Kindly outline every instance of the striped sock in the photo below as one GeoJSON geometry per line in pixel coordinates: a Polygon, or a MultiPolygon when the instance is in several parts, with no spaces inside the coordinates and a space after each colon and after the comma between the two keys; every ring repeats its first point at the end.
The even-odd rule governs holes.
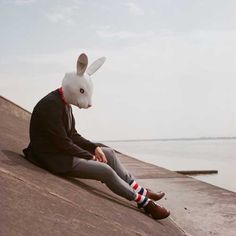
{"type": "Polygon", "coordinates": [[[145,207],[148,203],[150,200],[150,199],[143,195],[136,193],[136,195],[134,201],[136,201],[138,203],[139,207],[145,207]]]}
{"type": "Polygon", "coordinates": [[[130,186],[135,190],[135,192],[144,196],[146,196],[147,192],[147,190],[139,185],[135,180],[133,180],[130,182],[130,186]]]}

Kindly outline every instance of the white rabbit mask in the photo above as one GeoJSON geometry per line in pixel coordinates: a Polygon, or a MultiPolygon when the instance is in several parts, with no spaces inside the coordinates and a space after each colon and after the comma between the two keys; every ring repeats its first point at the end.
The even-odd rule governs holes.
{"type": "Polygon", "coordinates": [[[102,66],[105,61],[106,57],[102,57],[93,62],[87,69],[88,62],[88,58],[86,54],[82,53],[79,57],[77,61],[77,70],[76,72],[66,73],[64,78],[62,82],[63,95],[64,95],[65,100],[68,104],[72,104],[80,108],[88,108],[93,105],[92,104],[92,100],[93,86],[90,76],[94,73],[102,66]]]}

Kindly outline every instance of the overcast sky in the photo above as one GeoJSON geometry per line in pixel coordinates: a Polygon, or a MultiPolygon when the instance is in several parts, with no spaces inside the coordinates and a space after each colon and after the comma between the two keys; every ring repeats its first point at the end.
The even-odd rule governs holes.
{"type": "Polygon", "coordinates": [[[94,1],[86,0],[82,1],[34,0],[0,0],[0,94],[30,111],[39,100],[48,93],[60,86],[63,77],[66,72],[74,71],[77,58],[81,52],[86,52],[90,62],[101,56],[106,56],[107,60],[104,65],[93,77],[94,86],[93,107],[84,111],[73,107],[79,133],[91,140],[161,138],[195,137],[210,136],[236,136],[236,4],[234,0],[155,0],[135,1],[128,0],[112,1],[106,0],[94,1]]]}

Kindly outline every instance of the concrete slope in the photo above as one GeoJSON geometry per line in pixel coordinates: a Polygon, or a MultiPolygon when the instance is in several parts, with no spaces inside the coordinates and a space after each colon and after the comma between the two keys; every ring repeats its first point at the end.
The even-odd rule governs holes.
{"type": "MultiPolygon", "coordinates": [[[[128,201],[112,193],[106,186],[99,182],[90,180],[82,180],[71,178],[66,179],[53,175],[48,172],[33,165],[21,157],[22,149],[27,145],[29,140],[28,133],[30,113],[2,97],[0,97],[0,200],[0,235],[8,236],[15,235],[127,235],[185,235],[183,231],[177,226],[171,218],[159,221],[155,221],[138,210],[134,203],[128,201]]],[[[178,178],[179,175],[161,168],[141,162],[123,155],[119,155],[125,165],[135,173],[140,173],[139,178],[156,178],[158,174],[164,177],[168,172],[170,176],[178,178]]]]}

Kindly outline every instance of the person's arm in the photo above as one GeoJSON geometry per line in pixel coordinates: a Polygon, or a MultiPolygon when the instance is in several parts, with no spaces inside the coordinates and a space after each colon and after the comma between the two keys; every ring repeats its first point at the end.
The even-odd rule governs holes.
{"type": "Polygon", "coordinates": [[[47,103],[46,103],[44,107],[44,109],[41,113],[41,121],[42,121],[46,131],[48,134],[52,142],[58,149],[60,151],[66,154],[74,156],[85,159],[93,159],[93,155],[87,151],[75,144],[67,134],[63,121],[63,110],[60,105],[55,101],[51,101],[47,103]]]}
{"type": "Polygon", "coordinates": [[[107,159],[101,148],[94,143],[84,138],[79,134],[77,132],[75,128],[73,126],[73,133],[72,138],[73,136],[73,142],[75,143],[86,150],[90,151],[93,155],[95,155],[93,160],[97,160],[101,162],[107,163],[107,159]]]}

